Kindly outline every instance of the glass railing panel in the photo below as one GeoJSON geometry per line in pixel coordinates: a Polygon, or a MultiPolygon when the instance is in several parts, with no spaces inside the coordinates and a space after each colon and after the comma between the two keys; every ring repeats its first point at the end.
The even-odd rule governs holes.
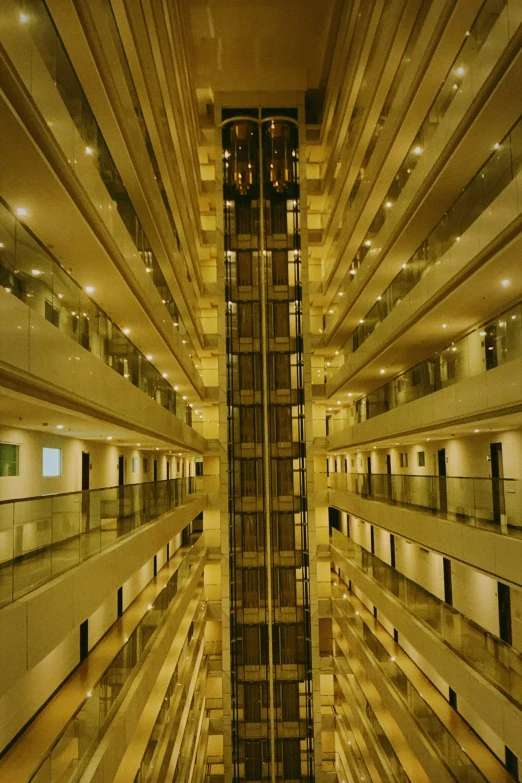
{"type": "Polygon", "coordinates": [[[0,504],[0,607],[12,600],[14,584],[14,502],[0,504]]]}
{"type": "Polygon", "coordinates": [[[51,542],[52,574],[53,578],[65,571],[79,564],[80,560],[80,542],[82,506],[82,493],[73,493],[65,495],[57,495],[53,497],[52,508],[52,538],[51,542]]]}
{"type": "Polygon", "coordinates": [[[48,581],[52,578],[52,496],[16,502],[14,512],[14,556],[13,561],[14,565],[13,596],[14,600],[48,581]]]}

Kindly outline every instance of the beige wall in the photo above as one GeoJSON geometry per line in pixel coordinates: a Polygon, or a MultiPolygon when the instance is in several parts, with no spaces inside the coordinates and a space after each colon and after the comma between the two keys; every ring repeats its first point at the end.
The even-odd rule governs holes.
{"type": "Polygon", "coordinates": [[[166,479],[166,462],[170,462],[170,477],[175,478],[182,474],[183,463],[185,476],[194,474],[193,460],[163,451],[146,451],[136,448],[109,443],[75,439],[59,435],[55,431],[41,432],[0,426],[0,442],[19,444],[19,477],[0,477],[0,500],[37,496],[45,494],[69,492],[81,490],[81,472],[82,452],[88,452],[90,456],[90,489],[118,485],[118,460],[121,455],[125,457],[125,484],[131,484],[153,480],[153,460],[158,460],[158,480],[166,479]],[[58,477],[42,477],[42,451],[43,447],[60,448],[62,452],[62,475],[58,477]],[[148,471],[143,471],[143,458],[148,460],[148,471]],[[135,458],[135,473],[131,470],[135,458]]]}

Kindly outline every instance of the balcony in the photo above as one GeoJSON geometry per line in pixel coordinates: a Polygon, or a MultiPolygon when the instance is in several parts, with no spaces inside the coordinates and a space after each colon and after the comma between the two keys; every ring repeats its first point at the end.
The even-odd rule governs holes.
{"type": "Polygon", "coordinates": [[[9,501],[0,502],[0,607],[17,600],[117,543],[121,539],[143,528],[169,512],[181,506],[198,493],[200,479],[193,477],[113,487],[9,501]]]}
{"type": "Polygon", "coordinates": [[[519,482],[514,479],[501,479],[470,477],[457,477],[425,475],[357,473],[330,473],[327,480],[330,489],[344,491],[362,498],[405,508],[492,532],[522,539],[522,510],[519,499],[519,482]]]}

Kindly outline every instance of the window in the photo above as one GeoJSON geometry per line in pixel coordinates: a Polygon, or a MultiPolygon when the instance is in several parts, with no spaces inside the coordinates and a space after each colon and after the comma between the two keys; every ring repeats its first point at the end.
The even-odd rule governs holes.
{"type": "Polygon", "coordinates": [[[131,471],[132,473],[136,473],[137,472],[138,458],[133,456],[131,459],[131,471]]]}
{"type": "Polygon", "coordinates": [[[425,467],[425,453],[424,451],[421,451],[417,452],[417,458],[418,466],[421,467],[425,467]]]}
{"type": "Polygon", "coordinates": [[[403,468],[407,468],[408,466],[408,454],[406,453],[400,453],[400,467],[403,468]]]}
{"type": "Polygon", "coordinates": [[[62,454],[61,449],[44,447],[43,450],[43,464],[42,475],[45,477],[54,477],[61,476],[62,470],[62,454]]]}
{"type": "Polygon", "coordinates": [[[14,444],[0,443],[0,477],[19,476],[19,446],[14,444]]]}

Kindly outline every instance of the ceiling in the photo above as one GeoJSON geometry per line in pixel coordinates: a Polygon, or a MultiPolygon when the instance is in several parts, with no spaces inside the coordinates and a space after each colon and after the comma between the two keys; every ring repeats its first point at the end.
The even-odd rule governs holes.
{"type": "Polygon", "coordinates": [[[322,89],[328,72],[341,0],[217,0],[182,0],[194,62],[193,71],[197,90],[216,91],[313,91],[322,89]]]}

